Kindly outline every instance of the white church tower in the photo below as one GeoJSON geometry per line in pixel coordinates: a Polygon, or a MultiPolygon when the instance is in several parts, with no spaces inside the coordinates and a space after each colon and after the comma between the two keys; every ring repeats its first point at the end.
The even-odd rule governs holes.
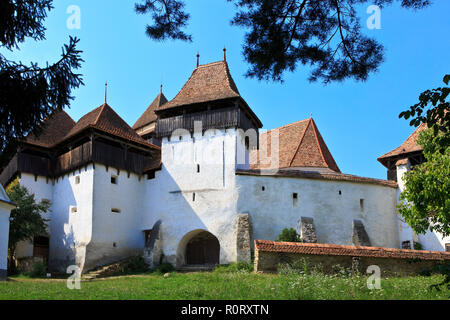
{"type": "Polygon", "coordinates": [[[151,229],[157,221],[161,220],[161,229],[162,249],[166,261],[180,267],[184,265],[200,265],[232,262],[236,261],[237,253],[236,245],[237,204],[238,192],[235,186],[236,169],[249,167],[249,147],[257,143],[258,129],[263,125],[241,96],[230,74],[226,60],[203,65],[197,65],[189,79],[173,100],[157,108],[156,137],[161,140],[161,171],[157,172],[154,180],[147,180],[147,196],[144,225],[151,229]]]}

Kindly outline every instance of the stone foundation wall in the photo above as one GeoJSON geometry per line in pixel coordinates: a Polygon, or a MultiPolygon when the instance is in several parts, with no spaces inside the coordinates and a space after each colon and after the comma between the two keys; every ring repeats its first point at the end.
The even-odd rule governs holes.
{"type": "MultiPolygon", "coordinates": [[[[320,246],[309,248],[305,248],[305,244],[297,244],[289,249],[289,243],[283,243],[283,248],[277,252],[270,248],[270,252],[255,242],[255,258],[254,271],[258,273],[273,273],[278,271],[278,265],[285,263],[291,264],[305,258],[309,269],[317,268],[326,273],[331,273],[335,271],[338,266],[346,268],[350,270],[357,270],[361,273],[365,274],[368,267],[372,265],[376,265],[380,268],[382,276],[402,276],[415,275],[423,271],[430,270],[435,266],[442,263],[450,263],[450,254],[438,252],[423,252],[422,255],[427,258],[407,257],[406,251],[415,251],[413,250],[408,250],[390,249],[385,257],[379,257],[361,256],[361,251],[368,247],[355,247],[355,255],[347,254],[343,255],[329,253],[325,252],[328,245],[321,245],[326,249],[320,248],[320,246]],[[312,254],[304,253],[307,251],[319,251],[319,247],[323,254],[312,254]],[[391,250],[398,250],[398,258],[393,254],[391,250]],[[295,252],[300,250],[305,252],[295,252]],[[401,253],[405,257],[400,257],[401,253]]],[[[338,251],[339,247],[349,250],[350,246],[340,246],[334,245],[332,250],[338,251]]]]}

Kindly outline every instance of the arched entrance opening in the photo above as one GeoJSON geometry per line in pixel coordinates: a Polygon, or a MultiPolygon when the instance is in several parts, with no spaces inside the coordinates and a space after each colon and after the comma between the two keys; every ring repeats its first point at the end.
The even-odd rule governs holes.
{"type": "Polygon", "coordinates": [[[194,230],[185,235],[180,242],[177,254],[177,266],[181,266],[185,265],[189,266],[195,265],[199,266],[200,265],[211,266],[219,264],[220,258],[220,244],[217,238],[210,232],[203,230],[194,230]]]}

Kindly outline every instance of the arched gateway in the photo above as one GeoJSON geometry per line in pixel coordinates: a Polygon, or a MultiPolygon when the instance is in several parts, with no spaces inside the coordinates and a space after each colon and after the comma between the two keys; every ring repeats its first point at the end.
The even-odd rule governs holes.
{"type": "Polygon", "coordinates": [[[184,236],[179,245],[177,255],[177,266],[190,265],[214,265],[219,264],[220,252],[220,245],[218,239],[210,232],[203,230],[194,230],[184,236]]]}

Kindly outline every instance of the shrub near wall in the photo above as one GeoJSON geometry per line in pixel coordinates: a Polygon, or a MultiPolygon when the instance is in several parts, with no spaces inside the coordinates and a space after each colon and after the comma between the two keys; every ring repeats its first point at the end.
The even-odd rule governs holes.
{"type": "Polygon", "coordinates": [[[270,272],[278,272],[278,264],[292,264],[296,261],[303,259],[306,260],[310,268],[318,267],[326,273],[333,273],[336,266],[356,270],[365,274],[368,266],[373,265],[379,266],[383,275],[412,275],[420,273],[427,270],[431,270],[436,265],[444,263],[450,263],[450,253],[446,252],[421,251],[415,250],[396,249],[375,247],[359,247],[338,245],[305,243],[278,242],[262,240],[255,240],[255,263],[254,270],[259,273],[270,272]]]}

